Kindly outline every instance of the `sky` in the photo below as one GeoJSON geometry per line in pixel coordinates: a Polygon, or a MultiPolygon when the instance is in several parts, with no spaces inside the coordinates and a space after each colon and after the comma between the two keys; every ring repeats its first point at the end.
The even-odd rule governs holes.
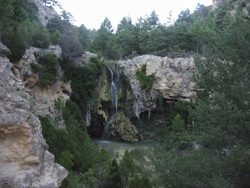
{"type": "Polygon", "coordinates": [[[161,23],[167,23],[167,19],[169,16],[169,12],[172,11],[172,19],[175,20],[178,18],[179,13],[183,10],[189,9],[192,13],[197,6],[197,3],[203,4],[206,6],[212,5],[212,0],[60,0],[61,5],[66,11],[71,13],[75,20],[73,24],[79,26],[83,23],[87,29],[99,29],[106,16],[110,20],[112,25],[115,30],[123,17],[131,17],[133,24],[137,23],[137,19],[141,17],[150,16],[151,12],[154,10],[159,17],[161,23]]]}

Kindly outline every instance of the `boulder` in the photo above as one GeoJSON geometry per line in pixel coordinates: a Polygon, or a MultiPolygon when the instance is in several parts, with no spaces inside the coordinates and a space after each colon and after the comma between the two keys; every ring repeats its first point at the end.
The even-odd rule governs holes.
{"type": "Polygon", "coordinates": [[[114,117],[109,126],[109,136],[108,138],[113,140],[120,141],[133,142],[138,141],[143,139],[143,136],[140,134],[139,133],[137,129],[124,114],[123,110],[114,117]]]}
{"type": "Polygon", "coordinates": [[[91,63],[90,61],[92,57],[98,58],[96,57],[99,57],[95,54],[87,51],[85,51],[84,55],[83,53],[81,57],[76,58],[73,62],[74,65],[77,66],[85,66],[90,64],[91,63]]]}

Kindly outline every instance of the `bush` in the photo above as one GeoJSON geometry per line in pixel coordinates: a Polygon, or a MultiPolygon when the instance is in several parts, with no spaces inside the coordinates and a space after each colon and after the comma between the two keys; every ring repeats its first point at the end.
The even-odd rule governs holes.
{"type": "Polygon", "coordinates": [[[63,166],[68,170],[70,170],[74,163],[73,162],[74,157],[70,152],[66,150],[67,151],[63,151],[60,156],[59,161],[59,163],[63,166]]]}
{"type": "Polygon", "coordinates": [[[43,71],[43,68],[40,64],[36,63],[31,63],[30,65],[35,72],[39,72],[43,71]]]}
{"type": "Polygon", "coordinates": [[[42,58],[42,62],[43,68],[40,72],[41,77],[39,83],[43,86],[51,85],[52,84],[56,81],[56,77],[57,67],[56,68],[57,62],[57,58],[55,54],[50,53],[45,55],[42,58]]]}
{"type": "Polygon", "coordinates": [[[175,116],[175,117],[172,123],[172,127],[173,131],[178,132],[182,132],[180,131],[184,130],[185,126],[184,128],[184,121],[181,117],[179,113],[175,116]]]}
{"type": "Polygon", "coordinates": [[[87,106],[88,101],[92,99],[93,91],[96,86],[98,78],[101,73],[102,65],[101,61],[97,58],[92,57],[91,60],[92,63],[90,65],[82,67],[73,67],[69,61],[64,60],[61,64],[62,67],[65,71],[65,75],[67,80],[72,80],[71,85],[73,91],[72,94],[72,100],[77,103],[82,111],[84,111],[86,106],[87,106]]]}
{"type": "Polygon", "coordinates": [[[148,92],[151,88],[152,89],[155,78],[155,73],[151,74],[152,75],[147,75],[146,72],[146,65],[143,65],[141,69],[142,70],[137,70],[136,72],[136,76],[139,81],[140,81],[142,89],[146,89],[148,92]]]}

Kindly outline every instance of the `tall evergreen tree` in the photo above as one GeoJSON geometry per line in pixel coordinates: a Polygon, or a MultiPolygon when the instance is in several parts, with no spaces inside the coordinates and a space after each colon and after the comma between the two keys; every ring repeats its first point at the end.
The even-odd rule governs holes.
{"type": "Polygon", "coordinates": [[[197,87],[199,88],[198,95],[203,96],[201,94],[207,93],[206,97],[197,99],[196,104],[196,108],[191,112],[194,116],[196,125],[201,129],[203,135],[202,140],[208,145],[221,148],[232,146],[238,143],[243,143],[249,146],[250,126],[249,128],[250,116],[250,97],[249,93],[250,89],[250,81],[249,77],[250,63],[249,59],[250,49],[250,24],[249,20],[246,20],[241,16],[237,14],[234,20],[217,38],[216,42],[207,46],[205,53],[206,59],[201,61],[200,57],[196,59],[196,65],[199,72],[196,76],[197,87]]]}

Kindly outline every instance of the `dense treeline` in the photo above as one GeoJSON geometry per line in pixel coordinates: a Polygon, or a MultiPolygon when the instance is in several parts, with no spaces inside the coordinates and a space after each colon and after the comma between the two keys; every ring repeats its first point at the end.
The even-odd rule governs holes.
{"type": "MultiPolygon", "coordinates": [[[[153,54],[163,56],[184,56],[196,53],[200,54],[203,53],[204,46],[210,42],[223,28],[228,25],[228,11],[234,4],[226,4],[222,6],[216,11],[210,11],[211,7],[207,7],[203,5],[198,4],[197,8],[192,15],[189,10],[182,11],[174,24],[170,15],[168,23],[163,24],[159,22],[158,16],[154,10],[150,16],[142,17],[138,19],[137,23],[133,24],[130,17],[124,17],[117,27],[115,32],[109,19],[106,17],[98,30],[89,30],[83,24],[79,27],[72,25],[73,18],[71,14],[63,10],[61,16],[55,17],[50,20],[45,27],[41,24],[36,15],[37,8],[32,0],[15,0],[5,1],[1,0],[0,20],[1,30],[0,34],[2,41],[12,50],[13,57],[17,59],[21,57],[26,47],[31,46],[46,48],[50,44],[59,44],[63,50],[63,58],[72,61],[86,50],[96,53],[107,59],[124,59],[143,54],[153,54]]],[[[57,1],[43,1],[48,6],[61,6],[57,1]]]]}

